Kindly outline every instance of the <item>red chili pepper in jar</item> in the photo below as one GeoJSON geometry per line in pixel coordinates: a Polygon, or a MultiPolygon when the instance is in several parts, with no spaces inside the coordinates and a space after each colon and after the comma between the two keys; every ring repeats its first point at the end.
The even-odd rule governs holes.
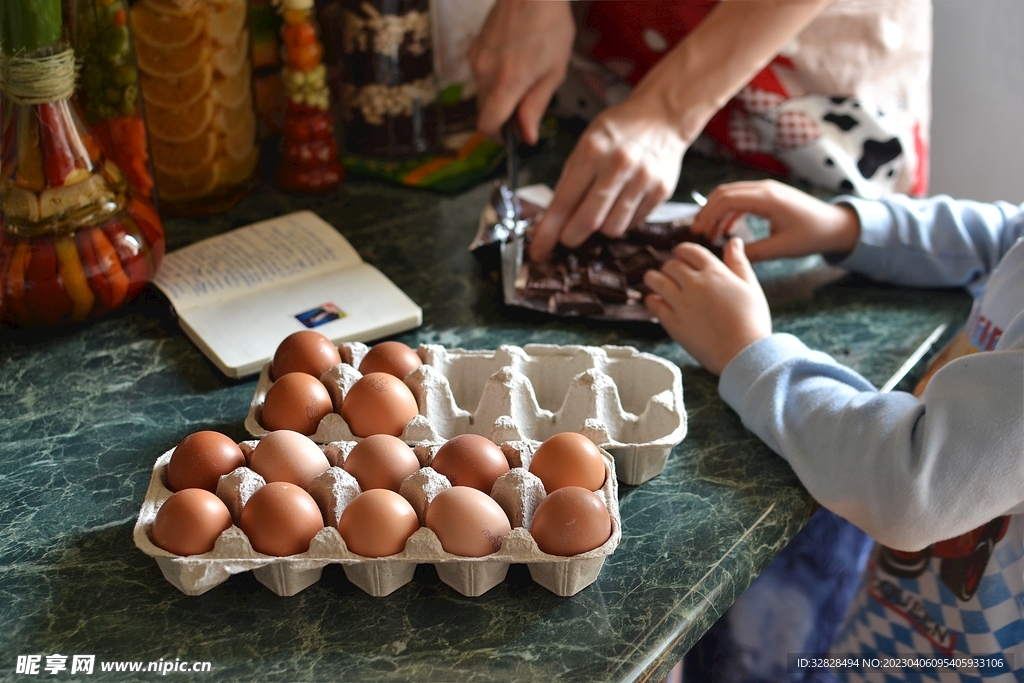
{"type": "Polygon", "coordinates": [[[150,251],[153,274],[159,267],[165,251],[165,236],[161,221],[156,211],[149,202],[134,195],[129,201],[125,213],[132,218],[141,231],[150,251]]]}
{"type": "Polygon", "coordinates": [[[289,102],[289,111],[284,124],[283,135],[288,141],[303,142],[319,139],[327,139],[333,137],[334,127],[329,115],[321,110],[313,108],[300,108],[289,102]]]}
{"type": "Polygon", "coordinates": [[[102,228],[117,254],[124,272],[128,279],[127,298],[132,299],[142,290],[148,279],[148,269],[145,256],[142,250],[142,244],[128,234],[124,226],[118,221],[112,221],[102,228]]]}
{"type": "Polygon", "coordinates": [[[129,278],[121,265],[114,247],[101,228],[93,228],[87,232],[91,240],[97,264],[111,286],[111,303],[110,308],[116,308],[125,300],[129,285],[129,278]]]}
{"type": "Polygon", "coordinates": [[[97,259],[90,235],[91,229],[78,230],[74,237],[82,261],[83,267],[89,286],[99,299],[96,309],[97,313],[103,312],[112,308],[114,298],[112,286],[106,277],[97,259]]]}
{"type": "Polygon", "coordinates": [[[34,239],[31,244],[32,257],[25,274],[25,303],[39,321],[52,326],[69,322],[74,308],[74,303],[66,290],[57,268],[57,258],[54,242],[49,239],[34,239]]]}
{"type": "Polygon", "coordinates": [[[10,263],[8,267],[4,284],[6,304],[10,313],[15,320],[24,324],[31,324],[32,316],[25,302],[25,275],[31,261],[32,254],[31,243],[26,239],[16,241],[13,250],[10,263]]]}
{"type": "Polygon", "coordinates": [[[0,320],[6,319],[6,306],[5,285],[14,250],[14,242],[3,237],[0,241],[0,320]]]}
{"type": "Polygon", "coordinates": [[[75,159],[70,147],[60,114],[57,109],[57,103],[45,103],[37,105],[40,124],[39,128],[43,154],[43,167],[47,182],[50,187],[56,187],[63,186],[68,176],[75,168],[75,159]]]}

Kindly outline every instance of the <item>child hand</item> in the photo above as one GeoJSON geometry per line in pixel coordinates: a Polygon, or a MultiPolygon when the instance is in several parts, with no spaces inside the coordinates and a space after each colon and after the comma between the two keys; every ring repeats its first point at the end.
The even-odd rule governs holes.
{"type": "Polygon", "coordinates": [[[710,372],[719,375],[733,358],[749,345],[772,334],[771,314],[767,302],[739,238],[733,238],[727,244],[721,261],[705,248],[694,243],[680,243],[674,250],[675,259],[666,262],[661,269],[647,272],[643,280],[654,292],[646,297],[646,305],[659,320],[670,336],[692,355],[710,372]]]}
{"type": "Polygon", "coordinates": [[[829,204],[776,180],[731,183],[717,187],[710,195],[706,205],[696,216],[691,231],[712,240],[721,236],[737,216],[746,211],[770,220],[771,234],[767,238],[750,243],[746,248],[746,254],[751,262],[784,257],[794,257],[822,253],[847,253],[853,250],[860,236],[860,227],[857,215],[850,207],[829,204]]]}

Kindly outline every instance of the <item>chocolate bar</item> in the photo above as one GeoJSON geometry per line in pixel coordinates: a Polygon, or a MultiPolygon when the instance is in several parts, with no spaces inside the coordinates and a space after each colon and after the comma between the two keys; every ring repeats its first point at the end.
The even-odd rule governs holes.
{"type": "Polygon", "coordinates": [[[672,249],[682,241],[699,242],[720,256],[720,251],[701,238],[692,234],[687,226],[677,221],[665,223],[643,223],[619,238],[613,239],[600,234],[593,235],[575,250],[561,245],[556,247],[550,260],[544,263],[523,264],[516,287],[520,297],[538,302],[546,300],[549,312],[564,315],[599,316],[626,319],[645,319],[643,296],[651,292],[642,281],[647,270],[658,269],[673,257],[672,249]]]}

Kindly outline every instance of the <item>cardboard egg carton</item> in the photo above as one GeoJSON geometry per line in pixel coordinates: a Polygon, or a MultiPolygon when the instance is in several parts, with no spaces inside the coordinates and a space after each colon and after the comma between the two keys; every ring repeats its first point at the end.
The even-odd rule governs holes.
{"type": "MultiPolygon", "coordinates": [[[[398,554],[382,558],[364,558],[349,551],[336,526],[346,505],[361,492],[357,481],[341,467],[356,442],[342,441],[321,446],[332,466],[307,488],[321,510],[326,525],[313,539],[307,552],[287,557],[275,557],[256,552],[238,525],[241,510],[248,498],[265,483],[262,477],[245,466],[221,477],[217,492],[230,511],[235,524],[221,534],[211,552],[183,558],[157,547],[152,540],[152,524],[161,505],[173,494],[166,486],[166,468],[174,448],[158,458],[133,534],[136,546],[155,559],[165,578],[187,595],[199,595],[227,580],[231,575],[251,570],[256,579],[280,596],[291,596],[317,582],[327,564],[340,564],[349,580],[368,594],[378,597],[388,595],[412,580],[417,564],[432,563],[442,581],[463,595],[475,598],[502,582],[511,564],[526,564],[533,580],[559,596],[571,596],[595,581],[606,558],[617,546],[622,535],[614,460],[602,450],[607,474],[602,488],[596,492],[610,510],[612,533],[601,547],[569,558],[542,553],[529,531],[534,512],[546,494],[542,482],[528,470],[531,457],[540,442],[526,439],[508,418],[498,422],[489,438],[500,444],[511,469],[496,482],[491,494],[509,517],[512,530],[496,553],[478,558],[457,556],[445,551],[433,531],[423,525],[427,505],[441,491],[451,486],[446,478],[430,467],[433,457],[444,441],[418,444],[414,449],[422,467],[404,481],[400,492],[416,510],[421,525],[398,554]]],[[[257,440],[240,444],[248,460],[257,440]]],[[[592,440],[599,432],[587,427],[580,432],[592,440]]]]}
{"type": "MultiPolygon", "coordinates": [[[[668,361],[628,346],[536,345],[502,346],[495,350],[447,349],[439,345],[420,345],[417,352],[424,364],[403,379],[417,399],[420,414],[407,424],[401,438],[408,443],[429,443],[466,433],[487,436],[500,418],[510,417],[525,438],[541,441],[558,432],[581,430],[587,422],[597,434],[595,442],[614,457],[620,482],[636,486],[661,473],[671,449],[685,438],[687,428],[680,369],[668,361]]],[[[321,376],[337,409],[361,374],[357,369],[369,348],[363,343],[344,343],[340,348],[344,361],[321,376]]],[[[271,384],[269,363],[263,369],[244,425],[252,436],[261,437],[268,432],[261,424],[262,402],[271,384]]],[[[318,443],[359,440],[337,412],[326,415],[311,438],[318,443]]]]}

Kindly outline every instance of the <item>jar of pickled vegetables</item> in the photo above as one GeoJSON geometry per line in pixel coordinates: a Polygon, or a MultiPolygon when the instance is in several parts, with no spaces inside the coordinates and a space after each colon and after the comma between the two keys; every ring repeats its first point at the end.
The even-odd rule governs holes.
{"type": "Polygon", "coordinates": [[[333,123],[330,113],[330,97],[317,22],[315,17],[313,0],[282,0],[281,8],[283,22],[281,30],[285,62],[282,74],[287,94],[282,146],[282,155],[278,171],[279,181],[284,188],[293,191],[316,192],[328,191],[337,187],[342,177],[342,170],[335,141],[333,123]]]}
{"type": "Polygon", "coordinates": [[[152,198],[154,191],[153,172],[142,109],[141,93],[128,22],[127,0],[71,0],[75,51],[83,65],[77,94],[88,124],[107,157],[113,160],[125,173],[134,190],[141,195],[152,198]]]}
{"type": "Polygon", "coordinates": [[[5,0],[0,5],[3,50],[0,59],[3,104],[0,125],[0,224],[3,228],[0,249],[0,318],[21,325],[59,325],[92,319],[126,303],[138,294],[160,265],[165,245],[162,222],[150,201],[134,189],[124,171],[106,155],[72,101],[76,76],[76,53],[64,39],[61,0],[5,0]]]}
{"type": "Polygon", "coordinates": [[[434,72],[429,0],[344,0],[344,56],[342,113],[345,125],[344,144],[347,153],[374,158],[390,159],[414,156],[432,151],[439,145],[441,136],[437,85],[434,72]]]}
{"type": "Polygon", "coordinates": [[[257,123],[252,93],[252,80],[246,0],[140,0],[131,4],[129,13],[161,209],[175,215],[199,215],[223,212],[242,199],[248,191],[258,162],[257,123]]]}

